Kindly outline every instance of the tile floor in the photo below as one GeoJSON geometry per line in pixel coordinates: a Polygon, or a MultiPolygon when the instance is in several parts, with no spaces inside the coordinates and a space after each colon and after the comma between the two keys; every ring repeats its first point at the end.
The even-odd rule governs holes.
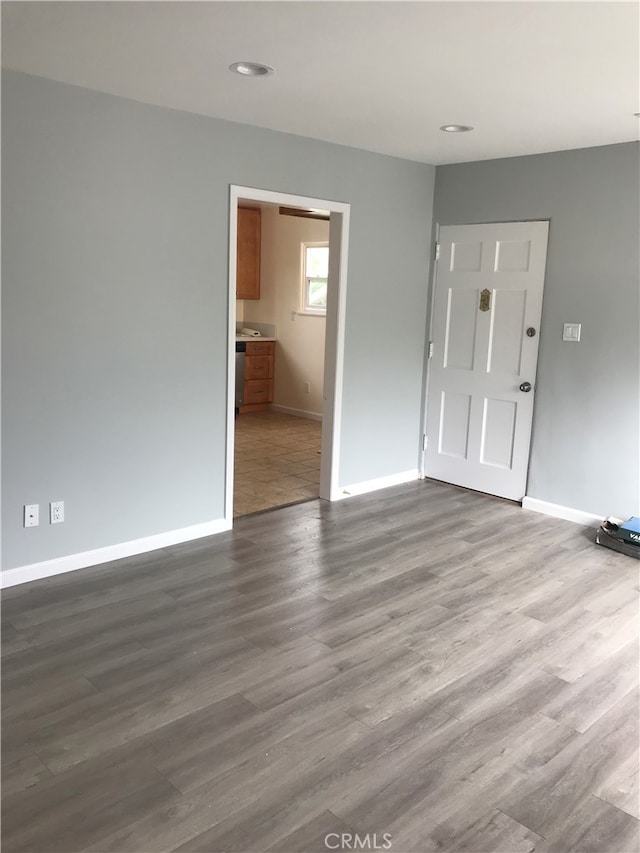
{"type": "Polygon", "coordinates": [[[235,447],[234,516],[239,516],[307,499],[317,498],[319,492],[321,432],[320,422],[276,412],[258,412],[240,415],[236,418],[235,447]]]}

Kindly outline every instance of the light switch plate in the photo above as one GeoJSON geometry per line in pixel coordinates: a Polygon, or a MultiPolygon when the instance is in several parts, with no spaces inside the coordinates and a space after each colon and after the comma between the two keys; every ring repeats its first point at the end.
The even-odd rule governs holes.
{"type": "Polygon", "coordinates": [[[563,341],[575,342],[579,342],[581,337],[581,324],[577,323],[565,323],[563,327],[563,341]]]}

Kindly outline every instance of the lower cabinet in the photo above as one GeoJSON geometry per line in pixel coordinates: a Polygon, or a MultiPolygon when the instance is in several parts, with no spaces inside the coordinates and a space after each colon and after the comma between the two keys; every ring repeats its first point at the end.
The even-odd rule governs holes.
{"type": "Polygon", "coordinates": [[[248,341],[246,345],[245,364],[244,403],[239,409],[240,413],[267,410],[273,399],[273,386],[275,342],[263,341],[248,341]]]}
{"type": "Polygon", "coordinates": [[[245,405],[267,404],[273,401],[273,379],[265,379],[263,380],[245,380],[244,401],[245,405]]]}

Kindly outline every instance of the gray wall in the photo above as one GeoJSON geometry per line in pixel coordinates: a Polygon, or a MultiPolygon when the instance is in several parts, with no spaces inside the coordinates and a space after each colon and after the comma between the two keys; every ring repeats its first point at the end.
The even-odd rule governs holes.
{"type": "Polygon", "coordinates": [[[3,73],[3,567],[7,569],[221,518],[224,494],[229,184],[236,184],[348,202],[352,205],[346,331],[345,376],[340,484],[345,485],[414,468],[417,462],[434,168],[429,166],[142,104],[17,73],[3,73]],[[44,512],[50,500],[65,500],[66,523],[50,527],[44,512]],[[22,529],[22,505],[39,502],[42,516],[39,528],[22,529]]]}
{"type": "Polygon", "coordinates": [[[640,515],[639,448],[639,365],[640,361],[639,202],[640,177],[638,144],[625,144],[532,156],[437,167],[433,220],[443,225],[494,221],[551,219],[528,493],[538,499],[599,514],[640,515]],[[563,322],[582,322],[582,343],[562,343],[563,322]]]}

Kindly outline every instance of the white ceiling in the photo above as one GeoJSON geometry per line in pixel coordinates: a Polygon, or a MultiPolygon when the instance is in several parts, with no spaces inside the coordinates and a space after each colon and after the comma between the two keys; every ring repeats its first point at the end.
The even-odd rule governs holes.
{"type": "Polygon", "coordinates": [[[234,2],[2,2],[2,64],[6,67],[138,100],[435,164],[457,162],[630,141],[638,138],[639,84],[639,4],[633,2],[347,2],[234,2]],[[227,66],[238,60],[255,60],[275,67],[275,76],[251,80],[230,73],[227,66]],[[438,127],[449,122],[475,125],[473,134],[443,134],[438,127]]]}

